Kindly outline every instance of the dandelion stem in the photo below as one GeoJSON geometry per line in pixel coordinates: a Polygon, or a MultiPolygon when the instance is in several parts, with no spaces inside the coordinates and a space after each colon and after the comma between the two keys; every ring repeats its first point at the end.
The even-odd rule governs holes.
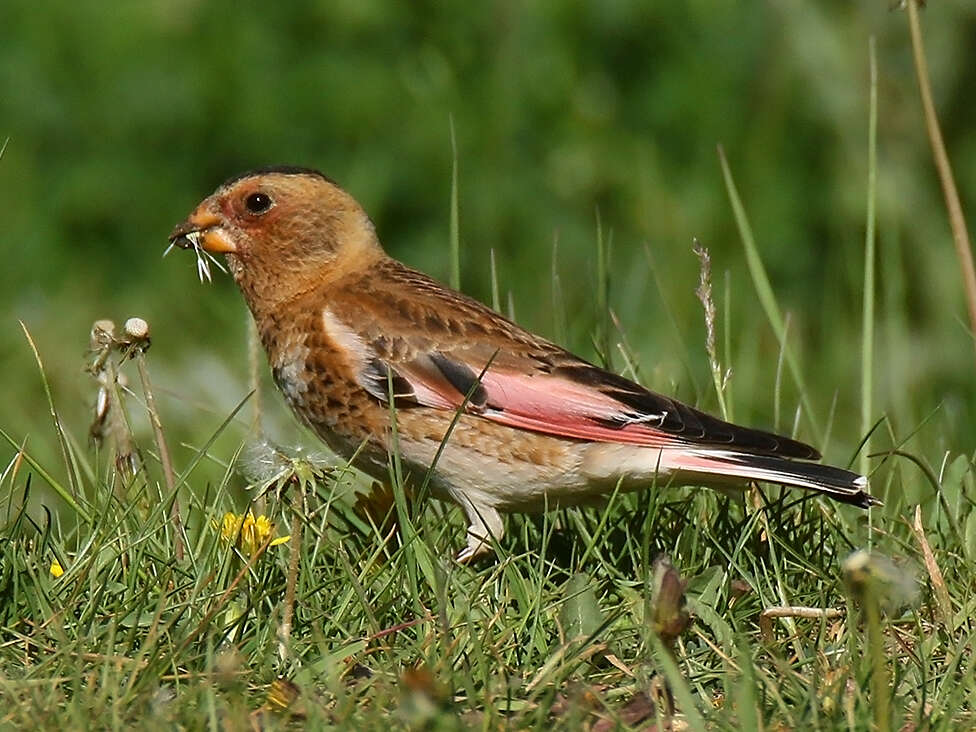
{"type": "Polygon", "coordinates": [[[202,632],[208,627],[212,619],[226,604],[233,595],[238,586],[257,561],[265,553],[275,536],[270,532],[259,548],[252,554],[239,571],[230,584],[217,601],[205,615],[198,625],[188,635],[176,650],[174,655],[179,657],[186,648],[197,639],[202,632]]]}
{"type": "Polygon", "coordinates": [[[302,542],[302,534],[303,526],[299,502],[303,499],[303,495],[297,498],[292,496],[292,515],[289,565],[287,579],[282,622],[279,631],[279,657],[283,665],[287,661],[290,636],[293,622],[299,561],[302,542]]]}
{"type": "Polygon", "coordinates": [[[143,348],[137,347],[135,351],[135,357],[146,401],[147,410],[153,430],[166,485],[168,495],[172,497],[171,514],[175,536],[174,543],[174,554],[177,561],[182,563],[185,553],[183,538],[183,530],[178,497],[176,493],[176,483],[172,463],[152,389],[143,348]]]}

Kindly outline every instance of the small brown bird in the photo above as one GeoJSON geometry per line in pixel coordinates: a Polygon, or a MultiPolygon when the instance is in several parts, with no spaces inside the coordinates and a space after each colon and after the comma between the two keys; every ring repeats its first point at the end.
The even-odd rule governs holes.
{"type": "Polygon", "coordinates": [[[592,501],[616,489],[632,490],[670,483],[733,486],[759,480],[813,490],[862,508],[875,504],[865,477],[840,468],[809,462],[820,458],[817,449],[792,439],[727,423],[593,365],[508,320],[491,309],[394,260],[383,251],[368,215],[350,195],[318,171],[293,167],[272,167],[249,172],[225,182],[172,231],[170,244],[224,255],[255,319],[276,382],[295,413],[335,451],[378,480],[387,481],[394,402],[399,452],[409,480],[419,482],[430,471],[434,495],[458,503],[469,522],[467,546],[457,557],[463,562],[485,552],[504,533],[500,512],[535,511],[592,501]]]}

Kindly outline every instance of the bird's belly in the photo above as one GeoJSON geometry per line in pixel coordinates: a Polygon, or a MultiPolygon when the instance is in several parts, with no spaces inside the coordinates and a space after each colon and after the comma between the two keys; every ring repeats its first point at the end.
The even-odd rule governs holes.
{"type": "Polygon", "coordinates": [[[505,512],[535,512],[594,501],[614,489],[602,481],[592,481],[580,470],[588,443],[514,429],[472,415],[462,415],[444,442],[444,436],[454,414],[423,409],[398,411],[400,456],[410,465],[426,469],[433,464],[432,483],[435,495],[492,507],[505,512]]]}
{"type": "MultiPolygon", "coordinates": [[[[627,492],[684,483],[681,472],[673,469],[668,450],[630,445],[571,440],[509,428],[472,417],[466,423],[461,420],[442,451],[435,467],[435,482],[449,498],[459,494],[476,505],[490,506],[502,512],[539,512],[568,506],[600,503],[616,491],[627,492]]],[[[428,466],[431,445],[421,446],[412,441],[403,445],[405,454],[413,453],[428,466]]]]}

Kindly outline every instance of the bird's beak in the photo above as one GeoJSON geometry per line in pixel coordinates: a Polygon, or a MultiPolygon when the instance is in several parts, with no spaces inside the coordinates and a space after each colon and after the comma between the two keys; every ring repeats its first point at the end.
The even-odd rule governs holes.
{"type": "Polygon", "coordinates": [[[190,248],[201,248],[210,253],[235,253],[238,249],[221,227],[222,219],[202,204],[190,216],[187,220],[175,227],[169,237],[170,243],[185,249],[190,248]]]}

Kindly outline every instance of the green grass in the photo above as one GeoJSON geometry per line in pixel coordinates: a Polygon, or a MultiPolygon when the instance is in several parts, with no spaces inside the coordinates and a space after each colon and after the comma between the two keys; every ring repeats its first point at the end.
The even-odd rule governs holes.
{"type": "MultiPolygon", "coordinates": [[[[92,520],[72,510],[34,522],[24,510],[31,488],[27,465],[4,474],[6,524],[2,558],[1,721],[11,726],[83,726],[93,718],[115,727],[183,726],[196,728],[244,724],[252,713],[267,714],[273,727],[288,726],[291,713],[305,715],[310,724],[455,728],[547,725],[568,729],[606,719],[621,724],[647,695],[658,701],[655,713],[667,717],[665,685],[672,691],[679,718],[719,730],[755,721],[794,728],[899,728],[911,721],[946,729],[973,724],[972,590],[976,512],[972,511],[973,471],[964,457],[952,463],[941,485],[946,507],[927,510],[927,539],[948,583],[949,608],[941,615],[928,594],[922,552],[902,517],[908,509],[898,497],[901,471],[876,484],[890,499],[876,518],[875,552],[898,558],[898,568],[879,557],[847,588],[840,574],[846,556],[868,540],[865,513],[774,489],[736,501],[704,490],[668,489],[612,497],[609,507],[512,518],[497,561],[464,568],[450,559],[463,537],[461,517],[437,504],[421,508],[397,501],[404,544],[387,540],[355,511],[348,482],[335,472],[284,463],[266,499],[280,535],[286,533],[297,505],[302,535],[249,561],[215,530],[225,511],[241,512],[244,503],[232,488],[233,470],[218,484],[200,484],[182,473],[181,499],[188,546],[183,562],[174,559],[175,538],[160,468],[144,445],[147,469],[122,485],[109,455],[71,451],[86,478],[79,498],[92,520]],[[669,653],[655,634],[653,557],[667,552],[688,582],[686,597],[693,620],[669,653]],[[756,621],[765,608],[785,604],[845,610],[840,619],[775,621],[767,638],[756,621]],[[281,658],[279,636],[291,552],[298,552],[295,618],[281,658]],[[301,693],[288,712],[258,712],[279,675],[293,682],[301,693]],[[906,587],[905,572],[922,581],[920,597],[906,587]],[[48,570],[54,559],[67,571],[56,579],[48,570]]],[[[247,494],[255,500],[266,481],[247,494]]]]}
{"type": "MultiPolygon", "coordinates": [[[[496,560],[467,568],[451,560],[465,534],[460,513],[437,503],[411,504],[399,481],[398,460],[391,515],[365,514],[355,507],[363,486],[338,464],[327,468],[240,439],[234,451],[211,451],[233,422],[236,412],[215,423],[213,436],[174,469],[176,492],[169,492],[154,440],[136,445],[143,465],[134,475],[120,472],[111,450],[87,450],[84,436],[63,431],[63,465],[45,467],[18,453],[2,474],[4,535],[0,582],[0,724],[81,727],[93,719],[117,728],[242,726],[259,718],[273,729],[298,724],[417,728],[627,727],[674,719],[694,728],[901,728],[908,723],[943,730],[976,724],[972,617],[976,559],[976,478],[969,458],[959,455],[931,474],[931,487],[910,461],[876,460],[872,488],[887,504],[869,514],[775,487],[732,498],[704,490],[659,486],[631,495],[614,494],[604,508],[565,510],[535,517],[511,517],[496,560]],[[241,513],[249,502],[259,506],[291,540],[252,556],[218,531],[224,512],[241,513]],[[690,624],[662,633],[660,617],[681,607],[664,603],[654,558],[668,554],[684,581],[690,624]],[[778,605],[841,610],[839,617],[777,619],[761,630],[760,615],[778,605]],[[42,481],[63,496],[65,508],[32,515],[32,495],[42,481]],[[908,523],[920,495],[930,560],[908,523]],[[218,482],[197,478],[206,462],[222,466],[218,482]],[[281,677],[298,696],[287,703],[271,704],[285,689],[281,677]],[[183,529],[170,517],[177,496],[183,529]],[[296,569],[294,593],[288,591],[290,562],[296,569]],[[66,572],[55,578],[49,568],[55,559],[66,572]],[[283,620],[290,612],[288,637],[280,637],[283,620]],[[848,557],[870,544],[873,554],[848,557]]],[[[145,393],[127,396],[128,423],[141,417],[145,393]]],[[[122,344],[117,368],[133,371],[122,344]]],[[[51,403],[59,440],[63,424],[51,403]]]]}

